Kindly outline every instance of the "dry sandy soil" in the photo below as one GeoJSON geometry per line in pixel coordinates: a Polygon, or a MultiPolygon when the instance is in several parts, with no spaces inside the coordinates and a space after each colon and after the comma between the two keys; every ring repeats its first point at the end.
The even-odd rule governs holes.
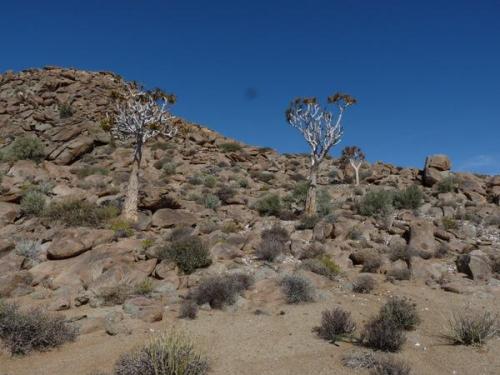
{"type": "MultiPolygon", "coordinates": [[[[500,374],[500,339],[495,338],[481,348],[450,345],[439,336],[446,331],[447,320],[451,312],[461,309],[468,304],[484,307],[492,311],[500,312],[498,301],[500,289],[468,296],[444,292],[410,282],[404,282],[394,285],[380,280],[378,289],[370,295],[362,295],[342,290],[338,283],[332,285],[316,303],[296,305],[286,305],[277,292],[268,293],[269,284],[256,286],[250,293],[251,306],[235,311],[201,311],[197,319],[193,321],[177,320],[175,310],[167,310],[163,322],[148,324],[136,321],[132,335],[111,337],[102,331],[80,336],[76,342],[65,345],[59,349],[44,353],[34,353],[26,357],[13,358],[6,354],[0,354],[2,374],[30,375],[34,373],[41,375],[87,375],[94,371],[111,372],[115,360],[124,352],[146,341],[152,333],[176,327],[189,333],[207,354],[211,363],[211,374],[217,375],[236,374],[246,375],[261,374],[289,375],[300,374],[339,374],[368,373],[368,370],[353,370],[342,366],[341,360],[343,355],[353,350],[360,350],[354,343],[342,342],[336,346],[320,339],[311,330],[318,324],[322,310],[339,305],[351,311],[358,324],[357,334],[367,319],[375,313],[389,295],[410,296],[417,305],[423,323],[415,330],[407,333],[407,341],[401,353],[396,355],[410,362],[414,374],[431,375],[453,374],[460,375],[500,374]],[[261,309],[265,314],[254,314],[256,308],[261,309]]],[[[72,314],[92,313],[92,309],[84,310],[71,310],[72,314]]]]}

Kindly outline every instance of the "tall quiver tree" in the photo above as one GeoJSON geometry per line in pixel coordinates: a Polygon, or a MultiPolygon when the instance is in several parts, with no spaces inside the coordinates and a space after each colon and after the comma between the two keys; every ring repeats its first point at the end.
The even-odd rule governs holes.
{"type": "Polygon", "coordinates": [[[347,94],[337,93],[328,97],[327,103],[337,109],[336,115],[328,109],[328,106],[322,106],[318,103],[316,98],[298,98],[292,101],[289,107],[286,111],[286,118],[289,124],[301,133],[311,149],[310,156],[309,186],[306,199],[305,212],[305,216],[315,216],[317,212],[316,200],[317,182],[318,171],[321,163],[332,147],[340,142],[343,134],[342,119],[345,109],[351,105],[356,103],[356,99],[347,94]]]}
{"type": "Polygon", "coordinates": [[[175,102],[175,96],[165,94],[158,90],[147,92],[141,91],[129,86],[129,92],[120,102],[117,107],[117,112],[112,131],[113,136],[121,140],[132,140],[134,151],[132,168],[122,212],[122,218],[133,223],[137,222],[138,216],[139,174],[142,158],[144,145],[149,139],[161,136],[171,140],[176,134],[178,129],[171,123],[174,118],[169,111],[170,105],[175,102]]]}
{"type": "Polygon", "coordinates": [[[359,170],[363,163],[365,159],[365,155],[363,151],[359,147],[355,146],[347,146],[342,150],[342,154],[340,160],[344,167],[350,165],[353,169],[355,173],[355,185],[358,186],[360,182],[359,174],[359,170]]]}

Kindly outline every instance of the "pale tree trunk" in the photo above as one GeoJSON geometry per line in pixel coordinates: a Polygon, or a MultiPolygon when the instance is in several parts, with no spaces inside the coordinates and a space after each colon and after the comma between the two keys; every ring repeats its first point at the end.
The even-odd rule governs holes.
{"type": "Polygon", "coordinates": [[[138,218],[137,208],[138,206],[139,180],[138,176],[139,170],[139,163],[136,161],[134,161],[132,170],[130,176],[126,196],[122,213],[122,218],[127,221],[133,223],[137,222],[138,218]]]}
{"type": "Polygon", "coordinates": [[[309,186],[306,199],[305,210],[305,216],[316,216],[317,212],[316,196],[317,188],[317,184],[318,164],[313,162],[311,167],[309,179],[309,186]]]}
{"type": "Polygon", "coordinates": [[[360,163],[356,165],[351,159],[350,163],[355,172],[355,185],[358,186],[359,186],[360,182],[359,175],[359,169],[361,165],[361,163],[360,163]]]}

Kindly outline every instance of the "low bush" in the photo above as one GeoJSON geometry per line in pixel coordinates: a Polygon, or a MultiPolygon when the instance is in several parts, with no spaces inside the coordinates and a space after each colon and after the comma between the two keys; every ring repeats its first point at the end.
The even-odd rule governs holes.
{"type": "Polygon", "coordinates": [[[149,295],[152,293],[153,289],[153,283],[151,279],[149,278],[145,278],[144,280],[135,285],[134,293],[140,295],[149,295]]]}
{"type": "Polygon", "coordinates": [[[188,319],[192,319],[190,320],[196,319],[198,312],[198,306],[196,302],[192,300],[188,299],[183,301],[180,307],[179,318],[188,319]]]}
{"type": "Polygon", "coordinates": [[[234,197],[236,193],[235,189],[230,186],[223,186],[217,190],[216,194],[219,199],[225,204],[226,204],[234,197]]]}
{"type": "Polygon", "coordinates": [[[130,296],[134,294],[135,290],[132,286],[126,283],[121,283],[119,284],[102,288],[99,291],[98,296],[102,301],[104,306],[109,306],[122,305],[130,296]]]}
{"type": "Polygon", "coordinates": [[[207,359],[195,347],[191,340],[184,335],[174,331],[170,333],[160,335],[155,337],[147,344],[143,347],[122,355],[115,364],[114,369],[114,375],[207,375],[209,367],[207,359]]]}
{"type": "Polygon", "coordinates": [[[233,142],[229,142],[227,143],[223,143],[218,146],[221,151],[225,153],[236,152],[240,151],[242,150],[242,146],[240,144],[233,142]]]}
{"type": "Polygon", "coordinates": [[[25,193],[22,198],[20,203],[20,207],[23,214],[30,216],[40,216],[43,214],[46,204],[46,196],[38,191],[33,190],[25,193]]]}
{"type": "Polygon", "coordinates": [[[36,241],[30,240],[22,240],[16,243],[15,251],[17,255],[22,256],[31,260],[38,263],[42,251],[41,242],[40,240],[36,241]]]}
{"type": "Polygon", "coordinates": [[[116,238],[121,238],[133,236],[134,232],[131,222],[121,219],[113,219],[110,225],[110,229],[113,230],[116,238]]]}
{"type": "Polygon", "coordinates": [[[376,281],[375,280],[372,276],[368,275],[361,275],[352,283],[352,287],[354,292],[356,293],[360,293],[365,294],[369,293],[374,289],[376,285],[376,281]]]}
{"type": "Polygon", "coordinates": [[[73,116],[74,112],[74,110],[73,109],[69,103],[63,103],[59,105],[59,114],[61,119],[69,118],[73,116]]]}
{"type": "Polygon", "coordinates": [[[382,265],[382,259],[380,255],[378,254],[371,254],[365,258],[363,264],[363,266],[361,272],[374,273],[378,272],[378,271],[382,265]]]}
{"type": "Polygon", "coordinates": [[[389,257],[392,262],[397,262],[395,261],[401,260],[405,262],[408,266],[411,265],[411,261],[414,254],[414,252],[409,246],[400,244],[395,244],[390,247],[389,252],[389,257]]]}
{"type": "Polygon", "coordinates": [[[388,280],[391,281],[397,280],[400,281],[406,280],[410,280],[412,275],[411,270],[408,268],[401,268],[397,267],[399,268],[394,268],[388,271],[386,275],[388,280]]]}
{"type": "Polygon", "coordinates": [[[500,331],[498,315],[492,313],[487,311],[479,311],[468,308],[457,313],[454,313],[449,321],[449,326],[448,333],[444,336],[452,343],[462,345],[474,345],[481,346],[489,339],[497,335],[500,331]]]}
{"type": "Polygon", "coordinates": [[[277,194],[271,193],[264,196],[258,200],[255,204],[255,208],[261,216],[279,216],[282,209],[283,208],[280,196],[277,194]]]}
{"type": "Polygon", "coordinates": [[[313,229],[316,224],[321,220],[318,216],[303,216],[300,221],[296,226],[296,229],[300,230],[313,229]]]}
{"type": "Polygon", "coordinates": [[[383,190],[373,190],[365,194],[359,203],[358,208],[359,213],[364,216],[381,217],[387,217],[393,210],[393,193],[389,191],[383,190]]]}
{"type": "Polygon", "coordinates": [[[206,267],[210,265],[212,261],[211,260],[208,249],[198,236],[186,236],[172,242],[171,244],[160,250],[159,258],[174,262],[184,273],[189,274],[196,270],[198,268],[206,267]]]}
{"type": "Polygon", "coordinates": [[[43,144],[38,138],[29,136],[20,136],[15,139],[7,148],[3,154],[2,158],[8,161],[25,160],[33,160],[39,162],[45,158],[45,149],[43,144]]]}
{"type": "Polygon", "coordinates": [[[119,209],[112,205],[104,206],[98,206],[97,204],[79,200],[77,199],[67,199],[67,200],[51,202],[45,211],[45,216],[52,220],[60,222],[68,226],[78,226],[99,227],[105,222],[119,215],[119,209]]]}
{"type": "Polygon", "coordinates": [[[376,361],[373,368],[370,372],[370,375],[411,375],[411,369],[409,365],[405,361],[397,359],[392,356],[384,355],[386,356],[380,356],[376,361]]]}
{"type": "Polygon", "coordinates": [[[275,240],[284,243],[288,242],[290,240],[290,236],[287,230],[281,226],[276,224],[274,226],[269,229],[264,230],[261,235],[262,240],[264,241],[268,241],[275,240]]]}
{"type": "Polygon", "coordinates": [[[452,217],[446,216],[444,216],[441,221],[442,221],[443,228],[448,231],[458,229],[458,224],[456,220],[452,217]]]}
{"type": "Polygon", "coordinates": [[[334,308],[336,309],[322,311],[321,325],[314,329],[320,337],[333,343],[343,338],[352,334],[356,328],[356,324],[352,319],[350,313],[340,308],[334,308]]]}
{"type": "Polygon", "coordinates": [[[403,209],[418,209],[422,204],[424,195],[421,189],[416,185],[412,185],[405,189],[397,192],[394,196],[394,204],[396,208],[403,209]]]}
{"type": "Polygon", "coordinates": [[[318,190],[317,199],[317,212],[318,216],[323,217],[324,217],[331,214],[333,208],[332,203],[331,197],[327,190],[325,189],[320,189],[318,190]]]}
{"type": "Polygon", "coordinates": [[[269,261],[273,261],[280,255],[286,251],[286,243],[290,238],[288,232],[282,227],[278,225],[274,225],[272,228],[264,230],[261,235],[261,241],[255,250],[255,254],[258,259],[269,261]]]}
{"type": "Polygon", "coordinates": [[[358,350],[360,351],[354,351],[348,353],[342,357],[342,364],[346,367],[353,369],[369,369],[374,367],[377,363],[377,359],[374,353],[370,351],[364,351],[358,350]]]}
{"type": "Polygon", "coordinates": [[[449,176],[440,181],[436,184],[438,193],[442,193],[455,192],[458,187],[458,182],[457,178],[453,176],[449,176]]]}
{"type": "Polygon", "coordinates": [[[265,183],[269,183],[274,177],[273,173],[272,173],[265,171],[260,171],[258,172],[251,172],[250,174],[252,178],[258,181],[265,183]]]}
{"type": "Polygon", "coordinates": [[[399,351],[406,340],[404,332],[394,321],[381,318],[377,316],[377,317],[371,319],[366,325],[361,336],[361,342],[368,347],[379,350],[391,352],[399,351]]]}
{"type": "Polygon", "coordinates": [[[16,304],[5,303],[0,301],[0,338],[5,346],[12,354],[19,355],[23,355],[33,351],[44,351],[61,345],[69,341],[74,341],[77,335],[77,330],[65,322],[64,317],[57,315],[50,315],[39,308],[33,308],[22,312],[16,304]]]}
{"type": "Polygon", "coordinates": [[[200,283],[190,296],[199,306],[208,303],[213,308],[219,309],[227,305],[231,305],[235,303],[238,295],[251,286],[254,282],[251,276],[244,274],[229,274],[225,275],[220,275],[212,276],[201,281],[200,283]]]}
{"type": "Polygon", "coordinates": [[[281,287],[286,299],[287,303],[292,304],[303,302],[313,302],[315,294],[315,290],[311,282],[306,278],[302,276],[298,275],[288,275],[282,278],[280,283],[281,287]]]}
{"type": "Polygon", "coordinates": [[[309,187],[309,183],[306,181],[303,181],[296,183],[291,193],[291,197],[293,201],[294,202],[298,205],[303,207],[305,205],[306,201],[307,194],[309,187]]]}
{"type": "Polygon", "coordinates": [[[416,305],[406,298],[402,297],[392,297],[383,305],[379,313],[379,317],[382,319],[390,320],[396,323],[396,325],[402,329],[406,330],[410,330],[415,328],[420,322],[420,318],[416,309],[416,305]]]}
{"type": "Polygon", "coordinates": [[[207,208],[211,209],[215,209],[214,210],[220,206],[220,202],[219,198],[215,195],[211,194],[204,194],[201,198],[200,203],[207,208]]]}
{"type": "Polygon", "coordinates": [[[312,272],[328,278],[332,280],[340,274],[341,270],[339,266],[327,255],[322,256],[317,258],[311,259],[307,259],[302,262],[302,267],[312,272]]]}

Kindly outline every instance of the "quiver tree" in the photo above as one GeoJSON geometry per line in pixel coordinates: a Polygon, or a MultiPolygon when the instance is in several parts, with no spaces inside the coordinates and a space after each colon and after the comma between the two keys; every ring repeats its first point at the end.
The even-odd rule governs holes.
{"type": "Polygon", "coordinates": [[[348,164],[352,167],[355,172],[355,185],[358,186],[360,182],[359,175],[359,170],[363,163],[365,159],[365,155],[359,147],[355,146],[346,146],[342,151],[340,160],[345,169],[348,164]]]}
{"type": "Polygon", "coordinates": [[[132,222],[137,222],[137,216],[138,199],[139,187],[139,172],[141,165],[143,149],[144,144],[150,139],[158,136],[162,136],[169,139],[175,136],[177,132],[177,128],[172,125],[173,116],[169,112],[169,106],[175,102],[175,96],[165,94],[158,90],[154,90],[150,92],[141,91],[129,87],[129,93],[121,100],[117,106],[117,112],[111,133],[117,138],[121,140],[132,140],[134,149],[133,160],[133,164],[130,176],[125,200],[122,212],[123,219],[132,222]]]}
{"type": "Polygon", "coordinates": [[[336,116],[325,106],[323,107],[318,103],[316,98],[298,98],[292,101],[286,112],[286,118],[289,124],[300,132],[311,148],[310,157],[310,162],[309,185],[306,199],[305,212],[305,216],[314,216],[317,212],[316,202],[317,180],[318,171],[321,163],[332,147],[340,142],[343,134],[342,121],[343,114],[346,108],[351,105],[356,103],[356,99],[347,94],[337,93],[328,98],[328,104],[333,105],[337,110],[336,116]]]}

